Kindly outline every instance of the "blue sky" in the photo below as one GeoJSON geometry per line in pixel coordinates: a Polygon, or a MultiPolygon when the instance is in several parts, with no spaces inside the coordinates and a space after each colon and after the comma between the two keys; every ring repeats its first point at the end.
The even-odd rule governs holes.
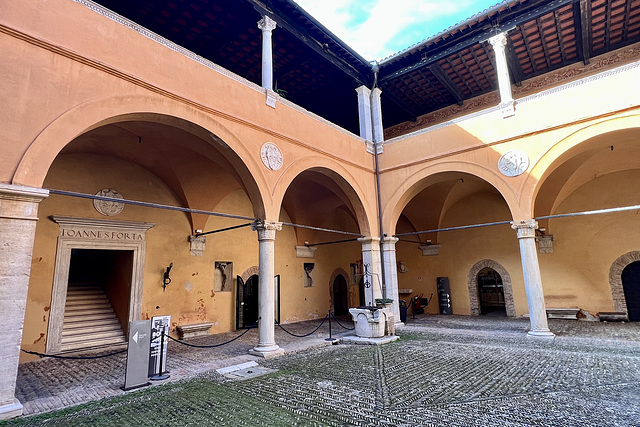
{"type": "Polygon", "coordinates": [[[502,0],[293,0],[367,60],[380,60],[434,35],[500,2],[502,0]]]}

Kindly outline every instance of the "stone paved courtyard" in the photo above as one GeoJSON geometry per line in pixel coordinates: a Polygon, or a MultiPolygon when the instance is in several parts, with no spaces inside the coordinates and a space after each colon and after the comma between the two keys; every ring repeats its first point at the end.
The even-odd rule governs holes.
{"type": "MultiPolygon", "coordinates": [[[[422,316],[398,330],[401,340],[381,346],[321,345],[328,332],[323,328],[311,338],[299,339],[277,332],[277,340],[291,351],[283,357],[264,361],[240,353],[254,342],[249,334],[228,347],[209,350],[175,350],[170,367],[177,381],[125,394],[116,390],[122,384],[97,368],[115,361],[40,361],[22,366],[17,395],[34,414],[38,412],[36,403],[48,393],[63,402],[84,391],[114,397],[69,408],[62,412],[51,412],[14,421],[8,425],[244,425],[408,426],[431,425],[482,426],[490,425],[511,426],[547,425],[552,426],[640,426],[640,324],[566,321],[550,321],[550,327],[559,335],[554,341],[526,338],[527,319],[517,319],[453,316],[422,316]],[[258,360],[261,365],[276,370],[271,374],[241,381],[232,381],[211,370],[214,365],[225,366],[245,360],[258,360]],[[59,366],[74,380],[65,379],[60,371],[48,378],[41,370],[44,365],[48,368],[59,366]]],[[[314,321],[287,327],[299,333],[313,329],[314,321]]]]}

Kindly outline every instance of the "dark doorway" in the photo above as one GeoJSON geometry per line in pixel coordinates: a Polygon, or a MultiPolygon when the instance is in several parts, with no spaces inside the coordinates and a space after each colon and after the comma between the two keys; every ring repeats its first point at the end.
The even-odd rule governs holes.
{"type": "Polygon", "coordinates": [[[359,299],[360,307],[365,306],[366,301],[365,300],[365,294],[364,277],[361,277],[358,283],[359,299]]]}
{"type": "Polygon", "coordinates": [[[339,274],[334,280],[333,285],[333,295],[334,315],[344,315],[349,314],[348,309],[349,309],[347,281],[343,275],[339,274]]]}
{"type": "Polygon", "coordinates": [[[640,261],[635,261],[624,268],[622,275],[622,281],[629,319],[631,321],[640,321],[640,261]]]}
{"type": "Polygon", "coordinates": [[[485,315],[489,314],[494,315],[502,315],[506,316],[506,310],[503,285],[501,276],[494,270],[490,268],[484,268],[478,273],[477,280],[481,314],[485,315]]]}
{"type": "Polygon", "coordinates": [[[118,250],[72,249],[69,267],[69,275],[61,344],[62,350],[73,350],[126,343],[124,336],[128,326],[133,262],[133,251],[118,250]]]}
{"type": "Polygon", "coordinates": [[[258,292],[259,280],[259,275],[252,275],[245,283],[239,275],[237,278],[237,305],[236,328],[239,329],[245,329],[251,327],[258,320],[259,310],[258,292]]]}

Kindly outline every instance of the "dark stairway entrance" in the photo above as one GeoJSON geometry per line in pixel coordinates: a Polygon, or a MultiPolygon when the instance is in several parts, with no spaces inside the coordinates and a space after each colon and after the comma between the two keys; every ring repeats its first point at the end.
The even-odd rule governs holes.
{"type": "Polygon", "coordinates": [[[133,260],[133,251],[78,249],[73,249],[71,255],[61,345],[61,351],[74,351],[109,346],[127,345],[124,330],[128,324],[130,288],[133,260]]]}

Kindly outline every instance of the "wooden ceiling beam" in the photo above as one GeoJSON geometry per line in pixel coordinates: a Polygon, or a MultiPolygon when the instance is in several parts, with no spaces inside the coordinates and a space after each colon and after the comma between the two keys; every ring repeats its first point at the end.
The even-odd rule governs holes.
{"type": "Polygon", "coordinates": [[[429,70],[453,97],[456,101],[459,106],[462,106],[464,100],[463,95],[460,89],[456,84],[450,77],[442,68],[439,64],[435,63],[427,67],[429,70]]]}
{"type": "Polygon", "coordinates": [[[576,37],[578,53],[585,66],[590,63],[590,55],[592,48],[592,30],[591,23],[592,19],[591,8],[591,0],[581,0],[574,4],[574,17],[576,37]]]}

